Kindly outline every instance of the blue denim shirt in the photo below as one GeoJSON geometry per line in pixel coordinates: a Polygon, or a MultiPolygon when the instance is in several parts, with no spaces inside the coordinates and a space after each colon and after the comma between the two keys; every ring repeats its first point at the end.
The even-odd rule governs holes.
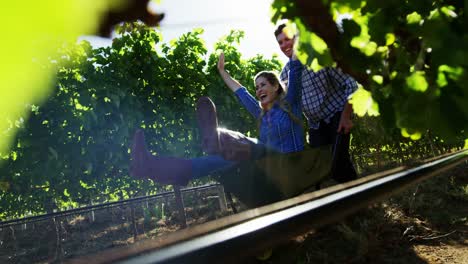
{"type": "MultiPolygon", "coordinates": [[[[265,113],[260,122],[260,133],[259,140],[267,146],[279,152],[286,153],[301,151],[304,149],[304,130],[301,123],[296,122],[298,120],[302,121],[301,98],[301,93],[299,75],[302,71],[302,66],[299,61],[290,61],[291,69],[289,73],[289,83],[286,95],[284,99],[287,103],[287,107],[297,120],[293,120],[287,112],[281,108],[277,101],[272,108],[265,113]]],[[[235,93],[239,100],[250,113],[258,120],[262,110],[259,102],[249,93],[245,87],[240,87],[235,93]]]]}

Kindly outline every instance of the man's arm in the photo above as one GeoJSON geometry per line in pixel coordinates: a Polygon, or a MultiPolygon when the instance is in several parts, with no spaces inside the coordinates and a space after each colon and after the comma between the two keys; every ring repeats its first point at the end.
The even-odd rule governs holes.
{"type": "Polygon", "coordinates": [[[327,68],[327,72],[332,82],[335,87],[340,87],[345,90],[345,94],[347,98],[352,94],[358,89],[357,82],[349,75],[344,73],[338,68],[327,68]]]}
{"type": "Polygon", "coordinates": [[[338,133],[342,132],[346,134],[348,134],[353,126],[353,124],[351,118],[353,110],[352,105],[347,102],[346,103],[342,112],[341,115],[337,131],[338,133]]]}
{"type": "MultiPolygon", "coordinates": [[[[331,74],[331,79],[336,87],[342,87],[345,91],[346,99],[358,89],[357,84],[355,80],[350,76],[344,73],[339,69],[333,68],[329,68],[328,72],[331,74]]],[[[351,119],[353,111],[352,105],[346,100],[343,110],[341,114],[340,121],[338,127],[337,132],[342,132],[348,134],[353,126],[352,120],[351,119]]]]}

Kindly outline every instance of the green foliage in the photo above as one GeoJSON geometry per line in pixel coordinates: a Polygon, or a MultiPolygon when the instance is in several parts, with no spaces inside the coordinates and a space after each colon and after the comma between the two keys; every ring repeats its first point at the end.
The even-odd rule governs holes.
{"type": "MultiPolygon", "coordinates": [[[[21,118],[15,124],[19,129],[11,151],[0,155],[3,161],[0,171],[0,218],[16,217],[31,213],[47,212],[72,206],[116,200],[157,192],[158,188],[152,181],[136,181],[128,175],[129,149],[132,134],[139,127],[144,128],[150,150],[158,155],[193,157],[202,155],[195,117],[195,102],[201,96],[211,96],[217,104],[222,125],[255,136],[255,121],[241,106],[221,80],[216,69],[217,55],[209,54],[200,36],[203,30],[196,30],[185,34],[170,44],[160,44],[161,37],[159,33],[139,23],[123,24],[117,31],[119,36],[113,40],[112,46],[94,49],[86,42],[62,48],[44,67],[49,67],[57,73],[53,93],[43,105],[28,105],[29,119],[21,118]]],[[[280,70],[278,59],[267,59],[259,56],[246,60],[242,59],[236,47],[244,33],[234,31],[216,44],[216,48],[226,51],[227,69],[253,92],[253,76],[260,70],[280,70]]]]}
{"type": "MultiPolygon", "coordinates": [[[[297,23],[300,33],[300,50],[307,54],[299,58],[304,62],[317,68],[321,66],[331,66],[338,61],[340,65],[348,65],[351,72],[371,94],[373,99],[378,103],[380,113],[387,128],[396,127],[402,130],[402,134],[415,138],[429,130],[447,141],[462,141],[468,137],[468,74],[467,67],[468,49],[468,33],[466,7],[466,2],[446,0],[442,1],[427,0],[421,1],[407,1],[397,0],[383,1],[345,0],[327,1],[318,0],[312,1],[291,1],[275,0],[272,5],[274,13],[271,19],[275,22],[285,17],[297,23]],[[339,32],[336,38],[329,36],[336,29],[320,27],[321,22],[314,22],[315,17],[310,15],[314,10],[305,6],[322,7],[330,13],[326,16],[336,21],[339,32]],[[322,48],[325,42],[327,49],[322,48]]],[[[355,103],[366,104],[366,101],[356,101],[355,103]]]]}
{"type": "Polygon", "coordinates": [[[451,151],[463,149],[463,140],[455,140],[451,142],[446,141],[429,131],[422,134],[418,134],[419,138],[412,138],[408,135],[404,136],[398,128],[389,128],[384,125],[383,120],[380,116],[364,116],[354,120],[355,125],[352,131],[352,136],[350,149],[356,165],[361,174],[366,174],[378,172],[383,170],[405,165],[407,166],[425,159],[437,156],[451,151]]]}
{"type": "Polygon", "coordinates": [[[4,1],[0,10],[0,23],[5,26],[2,32],[2,40],[0,44],[0,56],[2,60],[0,67],[0,131],[2,138],[0,142],[0,153],[7,151],[18,127],[14,124],[14,120],[27,119],[28,111],[24,108],[24,104],[37,104],[43,101],[51,91],[49,84],[52,80],[54,70],[49,67],[43,67],[42,62],[51,56],[55,56],[58,47],[65,41],[75,42],[78,36],[92,33],[96,30],[98,21],[102,14],[110,9],[120,7],[122,1],[108,0],[95,1],[91,0],[72,1],[50,0],[40,1],[26,0],[24,1],[4,1]],[[8,129],[10,133],[2,133],[8,129]]]}

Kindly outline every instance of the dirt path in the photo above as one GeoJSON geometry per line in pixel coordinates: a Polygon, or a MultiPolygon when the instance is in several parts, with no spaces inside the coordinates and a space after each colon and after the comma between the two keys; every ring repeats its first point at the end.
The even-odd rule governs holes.
{"type": "Polygon", "coordinates": [[[452,245],[448,244],[440,243],[440,245],[417,245],[413,247],[415,251],[421,258],[429,263],[443,263],[464,264],[468,263],[468,241],[465,240],[464,245],[452,245]]]}
{"type": "Polygon", "coordinates": [[[381,203],[375,205],[363,210],[339,223],[305,235],[288,244],[273,250],[273,254],[268,260],[261,262],[253,258],[252,263],[370,263],[442,263],[447,264],[457,263],[464,264],[468,263],[468,167],[466,164],[445,175],[439,176],[381,203]]]}

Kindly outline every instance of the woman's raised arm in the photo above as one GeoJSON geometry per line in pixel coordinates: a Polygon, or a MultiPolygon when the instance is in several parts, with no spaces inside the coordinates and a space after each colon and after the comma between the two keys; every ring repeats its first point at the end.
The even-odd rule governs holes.
{"type": "Polygon", "coordinates": [[[229,73],[226,72],[224,68],[225,63],[224,54],[225,53],[221,53],[219,59],[217,67],[220,74],[226,85],[234,92],[236,96],[244,107],[256,118],[260,115],[261,109],[259,104],[256,100],[245,88],[241,89],[239,88],[244,87],[240,83],[232,78],[229,73]]]}
{"type": "Polygon", "coordinates": [[[236,92],[242,85],[237,81],[232,78],[230,74],[226,72],[224,66],[225,64],[224,53],[221,53],[219,59],[217,66],[219,72],[226,85],[234,92],[236,92]]]}

